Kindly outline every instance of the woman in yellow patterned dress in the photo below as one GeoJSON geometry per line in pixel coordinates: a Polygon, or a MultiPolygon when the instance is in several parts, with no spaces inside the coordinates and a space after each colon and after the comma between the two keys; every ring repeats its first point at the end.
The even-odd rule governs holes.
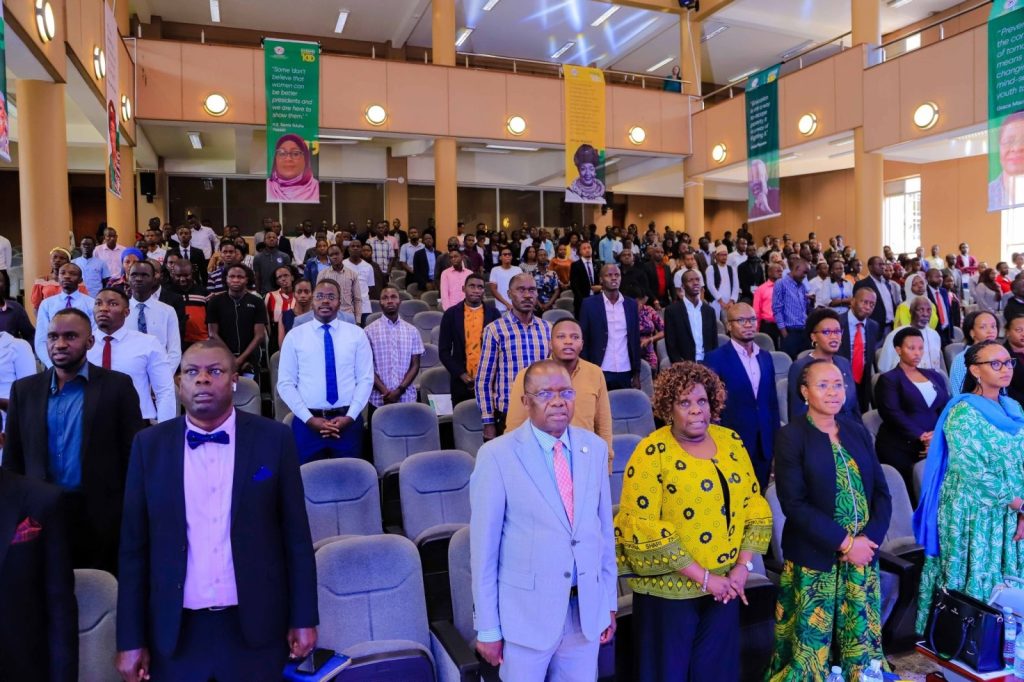
{"type": "Polygon", "coordinates": [[[737,433],[711,423],[718,418],[727,397],[721,380],[707,368],[692,362],[679,362],[658,375],[652,402],[655,414],[668,424],[639,443],[627,466],[615,529],[620,574],[631,574],[630,583],[633,590],[633,629],[636,642],[635,679],[647,682],[705,682],[736,682],[739,678],[739,603],[746,603],[744,588],[754,554],[766,551],[771,532],[771,513],[760,491],[749,457],[737,433]]]}
{"type": "Polygon", "coordinates": [[[782,428],[775,437],[775,482],[780,504],[786,517],[782,538],[784,565],[776,613],[776,642],[768,677],[769,682],[803,682],[825,680],[832,665],[841,666],[847,680],[852,680],[874,660],[883,660],[877,551],[888,529],[891,512],[890,494],[869,433],[858,420],[840,413],[846,397],[843,375],[835,365],[822,360],[809,363],[799,376],[801,394],[808,406],[807,414],[782,428]]]}

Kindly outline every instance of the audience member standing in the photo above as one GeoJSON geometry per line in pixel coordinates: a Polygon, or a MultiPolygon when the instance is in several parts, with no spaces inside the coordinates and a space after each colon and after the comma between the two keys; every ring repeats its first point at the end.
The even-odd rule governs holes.
{"type": "Polygon", "coordinates": [[[82,273],[82,280],[86,288],[88,295],[94,297],[102,288],[106,286],[111,277],[109,267],[105,261],[95,254],[95,241],[90,235],[82,238],[80,245],[82,255],[70,261],[79,267],[82,273]]]}
{"type": "Polygon", "coordinates": [[[667,355],[671,363],[686,361],[702,362],[706,354],[718,347],[718,337],[715,310],[702,300],[703,279],[698,271],[690,270],[685,273],[682,280],[683,290],[683,298],[669,307],[665,315],[665,338],[667,355]]]}
{"type": "MultiPolygon", "coordinates": [[[[613,427],[608,390],[600,367],[579,357],[584,347],[583,333],[578,322],[569,318],[564,318],[552,324],[551,349],[551,359],[563,366],[570,376],[572,387],[575,392],[574,411],[571,424],[596,435],[606,442],[610,456],[613,452],[612,445],[613,427]]],[[[529,419],[529,407],[523,400],[525,393],[525,375],[529,368],[518,373],[510,391],[506,428],[510,432],[529,419]]]]}
{"type": "Polygon", "coordinates": [[[2,431],[6,411],[8,407],[8,400],[13,383],[19,379],[35,374],[37,370],[36,360],[31,346],[27,340],[17,338],[4,331],[0,330],[0,431],[2,431]]]}
{"type": "Polygon", "coordinates": [[[558,276],[554,271],[549,268],[549,261],[546,251],[540,249],[537,256],[537,267],[533,274],[538,289],[537,312],[542,314],[548,310],[552,309],[560,292],[560,286],[558,276]]]}
{"type": "Polygon", "coordinates": [[[107,370],[115,370],[131,377],[139,398],[142,419],[153,421],[167,421],[177,416],[177,405],[175,399],[173,378],[177,368],[171,366],[166,352],[155,336],[138,332],[125,325],[129,312],[128,298],[122,292],[112,289],[102,289],[95,299],[94,319],[96,324],[95,343],[87,354],[88,361],[107,370]]]}
{"type": "Polygon", "coordinates": [[[367,336],[357,326],[337,320],[340,296],[338,284],[331,279],[316,284],[313,296],[314,323],[296,326],[286,335],[281,350],[277,389],[279,395],[294,415],[292,426],[300,462],[334,456],[361,457],[363,422],[361,412],[367,404],[374,382],[373,355],[367,336]]]}
{"type": "Polygon", "coordinates": [[[371,298],[379,298],[379,290],[376,270],[373,263],[365,259],[363,245],[354,239],[350,244],[348,250],[348,258],[344,261],[344,265],[356,273],[362,285],[360,290],[361,298],[361,319],[355,320],[360,325],[364,323],[371,310],[371,298]]]}
{"type": "MultiPolygon", "coordinates": [[[[1010,384],[1007,388],[1007,394],[1014,399],[1024,407],[1024,312],[1019,312],[1007,317],[1005,329],[1005,341],[1004,346],[1011,357],[1016,360],[1013,370],[1013,376],[1010,384]]],[[[0,333],[0,340],[4,335],[0,333]]]]}
{"type": "Polygon", "coordinates": [[[78,266],[72,263],[66,263],[59,269],[59,280],[61,288],[60,292],[42,300],[37,311],[34,345],[34,349],[39,360],[47,367],[53,366],[47,354],[47,336],[49,324],[60,310],[69,309],[76,309],[85,313],[91,322],[93,313],[94,300],[80,291],[82,272],[78,266]]]}
{"type": "MultiPolygon", "coordinates": [[[[434,237],[428,234],[423,237],[421,248],[414,250],[411,258],[413,279],[423,292],[437,289],[436,282],[441,274],[437,269],[440,254],[434,247],[434,237]]],[[[414,228],[410,228],[410,243],[403,246],[403,249],[410,246],[414,228]]]]}
{"type": "MultiPolygon", "coordinates": [[[[504,680],[595,680],[599,646],[613,639],[617,606],[615,555],[609,480],[606,474],[607,445],[588,431],[571,426],[575,397],[569,374],[559,363],[550,360],[533,364],[523,377],[529,422],[480,449],[470,483],[471,519],[470,529],[472,585],[478,653],[491,665],[498,666],[504,680]],[[525,565],[530,565],[530,581],[506,579],[509,575],[522,573],[525,565]]],[[[520,275],[512,285],[527,279],[520,275]]]]}
{"type": "Polygon", "coordinates": [[[187,226],[182,226],[177,229],[177,244],[168,249],[168,254],[177,254],[182,259],[190,263],[198,284],[205,287],[207,280],[207,269],[208,261],[202,249],[192,244],[192,232],[187,226]]]}
{"type": "Polygon", "coordinates": [[[442,310],[447,310],[458,304],[464,296],[465,285],[474,274],[471,270],[465,267],[461,251],[457,248],[449,250],[448,258],[450,265],[441,273],[440,282],[440,299],[442,310]]]}
{"type": "Polygon", "coordinates": [[[655,309],[659,310],[668,306],[675,300],[675,291],[670,269],[664,262],[664,250],[659,246],[655,245],[648,248],[648,262],[642,266],[647,280],[648,300],[655,309]]]}
{"type": "Polygon", "coordinates": [[[524,273],[515,277],[510,284],[509,297],[513,308],[498,320],[485,327],[482,343],[480,366],[476,379],[476,400],[481,410],[484,440],[491,440],[505,431],[505,418],[508,408],[508,399],[511,386],[518,372],[532,364],[547,357],[550,349],[550,324],[534,314],[536,302],[536,285],[532,276],[524,273]]]}
{"type": "Polygon", "coordinates": [[[208,680],[278,680],[287,659],[309,656],[316,644],[318,619],[315,562],[295,448],[286,427],[267,419],[235,410],[232,403],[233,384],[237,381],[233,355],[219,341],[209,340],[192,346],[183,358],[180,393],[187,414],[141,433],[133,444],[124,513],[117,611],[117,669],[124,679],[208,680]]]}
{"type": "Polygon", "coordinates": [[[524,273],[521,268],[512,265],[512,252],[510,247],[503,247],[500,253],[500,265],[490,270],[488,288],[491,295],[495,300],[495,305],[498,311],[503,314],[508,311],[511,306],[508,297],[508,293],[510,282],[515,276],[524,273]]]}
{"type": "Polygon", "coordinates": [[[746,258],[737,268],[737,275],[740,289],[739,300],[749,304],[753,302],[757,289],[766,283],[767,278],[765,265],[762,259],[757,257],[757,247],[752,243],[747,246],[746,258]]]}
{"type": "Polygon", "coordinates": [[[782,267],[778,264],[771,264],[766,267],[767,278],[765,282],[757,287],[753,299],[753,308],[758,319],[758,332],[764,333],[771,337],[775,348],[779,348],[780,338],[778,327],[775,320],[772,308],[774,288],[777,281],[783,276],[782,267]]]}
{"type": "Polygon", "coordinates": [[[854,283],[854,293],[864,287],[872,288],[876,295],[876,305],[871,317],[879,326],[879,336],[885,336],[893,329],[896,309],[900,301],[893,296],[889,281],[885,279],[884,274],[885,263],[880,256],[872,256],[867,262],[869,272],[868,276],[854,283]]]}
{"type": "Polygon", "coordinates": [[[943,346],[948,345],[952,340],[952,331],[954,327],[952,316],[952,307],[949,290],[942,286],[943,278],[942,270],[933,267],[926,275],[927,289],[926,294],[935,309],[938,325],[936,329],[940,337],[943,346]]]}
{"type": "Polygon", "coordinates": [[[723,244],[715,248],[715,262],[708,267],[705,274],[706,287],[711,299],[711,305],[715,310],[717,316],[719,316],[738,300],[739,290],[738,278],[735,269],[727,264],[728,250],[723,244]]]}
{"type": "MultiPolygon", "coordinates": [[[[475,382],[479,368],[482,349],[483,329],[500,317],[495,306],[483,303],[484,281],[480,275],[467,271],[467,275],[463,289],[463,300],[446,308],[441,320],[438,347],[440,360],[449,372],[453,405],[475,398],[475,382]]],[[[456,253],[461,267],[461,254],[456,253]]]]}
{"type": "Polygon", "coordinates": [[[232,240],[224,239],[219,246],[217,261],[211,260],[208,264],[207,291],[210,296],[226,291],[226,270],[233,265],[241,264],[243,255],[232,240]]]}
{"type": "Polygon", "coordinates": [[[239,374],[258,378],[261,358],[261,347],[267,333],[268,322],[266,309],[260,297],[247,290],[253,284],[251,271],[243,265],[234,265],[226,273],[227,292],[209,298],[207,306],[207,320],[210,338],[220,338],[235,356],[239,374]]]}
{"type": "Polygon", "coordinates": [[[257,291],[261,295],[265,295],[276,288],[275,278],[274,274],[279,267],[290,265],[292,260],[290,256],[279,249],[279,239],[276,232],[267,232],[264,243],[264,247],[254,258],[254,273],[257,291]]]}
{"type": "Polygon", "coordinates": [[[116,229],[108,227],[103,231],[103,243],[95,247],[94,254],[106,263],[110,278],[117,278],[123,275],[121,259],[126,247],[118,244],[118,235],[116,229]]]}
{"type": "Polygon", "coordinates": [[[387,237],[387,224],[385,220],[376,225],[367,243],[371,251],[371,259],[386,277],[390,271],[391,265],[395,258],[395,249],[391,242],[387,237]]]}
{"type": "Polygon", "coordinates": [[[721,413],[721,425],[736,432],[742,440],[754,469],[759,486],[763,490],[767,488],[772,468],[775,435],[780,425],[780,415],[775,383],[774,364],[770,354],[762,351],[753,341],[756,331],[757,319],[752,308],[744,303],[737,303],[728,310],[727,321],[730,343],[720,346],[706,356],[704,363],[722,379],[728,395],[721,413]]]}
{"type": "Polygon", "coordinates": [[[636,300],[623,297],[620,291],[621,276],[617,265],[607,264],[600,269],[601,295],[589,297],[583,301],[580,316],[580,325],[584,340],[582,358],[602,368],[608,389],[639,388],[640,356],[639,325],[639,313],[636,300]]]}
{"type": "Polygon", "coordinates": [[[583,300],[592,295],[601,291],[598,276],[598,264],[592,259],[592,250],[589,243],[581,243],[579,252],[580,258],[570,266],[570,286],[574,295],[574,317],[579,318],[583,300]]]}
{"type": "MultiPolygon", "coordinates": [[[[329,256],[329,251],[331,244],[325,239],[318,239],[315,243],[313,256],[312,255],[304,261],[304,277],[311,282],[317,281],[318,275],[331,267],[329,256]]],[[[338,245],[344,255],[344,246],[338,245]]]]}
{"type": "Polygon", "coordinates": [[[35,335],[35,330],[23,306],[10,298],[10,279],[7,272],[0,270],[0,331],[8,333],[15,337],[33,343],[35,335]]]}
{"type": "Polygon", "coordinates": [[[397,287],[387,286],[382,290],[380,300],[382,316],[366,327],[365,332],[370,344],[373,356],[374,386],[369,399],[371,405],[376,408],[389,404],[404,402],[417,402],[417,393],[414,383],[419,371],[421,357],[424,351],[424,346],[418,329],[399,317],[400,296],[397,287]]]}
{"type": "Polygon", "coordinates": [[[191,244],[201,249],[205,258],[209,261],[212,257],[218,245],[218,239],[216,234],[212,228],[208,225],[203,224],[198,220],[193,217],[189,221],[192,234],[191,244]]]}
{"type": "Polygon", "coordinates": [[[126,324],[130,328],[142,333],[152,335],[158,339],[165,350],[172,368],[177,368],[181,357],[181,332],[178,316],[173,307],[159,301],[152,295],[156,287],[156,268],[149,261],[141,261],[132,266],[129,274],[132,296],[129,301],[130,311],[126,324]]]}
{"type": "Polygon", "coordinates": [[[49,682],[76,682],[79,678],[78,612],[74,589],[74,576],[59,488],[0,469],[0,604],[0,663],[6,680],[45,680],[49,682]]]}
{"type": "Polygon", "coordinates": [[[469,269],[475,272],[483,273],[483,254],[476,244],[476,238],[472,233],[465,236],[462,252],[464,264],[469,269]]]}
{"type": "Polygon", "coordinates": [[[341,295],[339,309],[353,316],[356,323],[360,323],[363,318],[363,314],[370,311],[363,308],[363,285],[358,273],[354,267],[346,267],[341,247],[333,244],[328,250],[328,256],[331,267],[319,273],[316,282],[328,279],[333,280],[338,284],[341,295]]]}
{"type": "Polygon", "coordinates": [[[801,259],[795,259],[791,267],[789,276],[780,278],[774,285],[772,303],[772,309],[781,339],[780,348],[795,360],[800,353],[807,348],[805,326],[807,319],[808,297],[804,284],[807,271],[807,263],[801,259]]]}
{"type": "Polygon", "coordinates": [[[847,358],[839,354],[843,335],[839,315],[829,308],[820,308],[815,310],[808,316],[806,333],[811,342],[812,350],[793,362],[788,372],[788,419],[790,423],[806,414],[807,404],[800,391],[802,372],[807,365],[816,361],[824,361],[835,365],[843,378],[845,394],[845,401],[841,407],[842,413],[860,422],[861,420],[856,384],[853,378],[851,363],[847,358]]]}
{"type": "Polygon", "coordinates": [[[132,439],[143,424],[139,408],[139,396],[129,376],[90,364],[85,356],[94,343],[90,318],[76,308],[58,311],[47,327],[46,346],[51,368],[15,382],[11,390],[7,417],[3,467],[32,478],[57,484],[64,492],[74,567],[97,568],[117,574],[117,546],[125,478],[132,439]]]}
{"type": "Polygon", "coordinates": [[[191,344],[208,338],[208,327],[206,321],[206,307],[208,298],[205,287],[197,282],[193,274],[193,267],[190,261],[181,259],[171,267],[171,281],[166,285],[168,289],[178,294],[182,298],[185,319],[182,348],[186,349],[191,344]]]}
{"type": "Polygon", "coordinates": [[[873,290],[865,286],[855,293],[849,310],[840,316],[842,342],[838,354],[850,360],[852,375],[855,382],[860,410],[864,412],[870,409],[872,394],[872,378],[876,355],[880,338],[879,327],[870,317],[876,305],[876,297],[873,290]]]}

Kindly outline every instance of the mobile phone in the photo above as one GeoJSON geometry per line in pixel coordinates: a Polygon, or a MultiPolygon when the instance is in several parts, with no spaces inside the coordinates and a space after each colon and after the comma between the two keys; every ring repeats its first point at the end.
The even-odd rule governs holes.
{"type": "Polygon", "coordinates": [[[315,648],[312,653],[308,656],[297,666],[296,670],[305,673],[315,673],[335,655],[335,650],[319,648],[315,648]]]}

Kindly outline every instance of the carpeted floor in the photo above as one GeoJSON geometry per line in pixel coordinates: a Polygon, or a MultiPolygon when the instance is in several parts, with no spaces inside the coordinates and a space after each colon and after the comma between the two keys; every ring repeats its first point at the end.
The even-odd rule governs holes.
{"type": "Polygon", "coordinates": [[[938,665],[912,650],[904,653],[889,656],[888,659],[894,672],[900,674],[903,679],[915,682],[923,682],[928,673],[941,670],[938,665]]]}

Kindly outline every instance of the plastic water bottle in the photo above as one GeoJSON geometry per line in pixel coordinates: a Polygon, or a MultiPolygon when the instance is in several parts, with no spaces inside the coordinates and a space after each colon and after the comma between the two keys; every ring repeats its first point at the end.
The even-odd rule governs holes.
{"type": "Polygon", "coordinates": [[[1003,606],[1004,632],[1004,648],[1003,655],[1006,668],[1013,668],[1015,664],[1015,647],[1017,636],[1017,624],[1011,607],[1003,606]]]}
{"type": "Polygon", "coordinates": [[[839,666],[833,666],[829,675],[826,680],[826,682],[845,682],[844,678],[842,674],[842,668],[839,666]]]}
{"type": "Polygon", "coordinates": [[[881,669],[882,661],[878,660],[873,660],[868,668],[862,669],[859,676],[859,682],[883,682],[884,679],[883,674],[881,669]]]}
{"type": "Polygon", "coordinates": [[[1024,636],[1016,638],[1015,646],[1013,672],[1015,680],[1024,681],[1024,636]]]}

